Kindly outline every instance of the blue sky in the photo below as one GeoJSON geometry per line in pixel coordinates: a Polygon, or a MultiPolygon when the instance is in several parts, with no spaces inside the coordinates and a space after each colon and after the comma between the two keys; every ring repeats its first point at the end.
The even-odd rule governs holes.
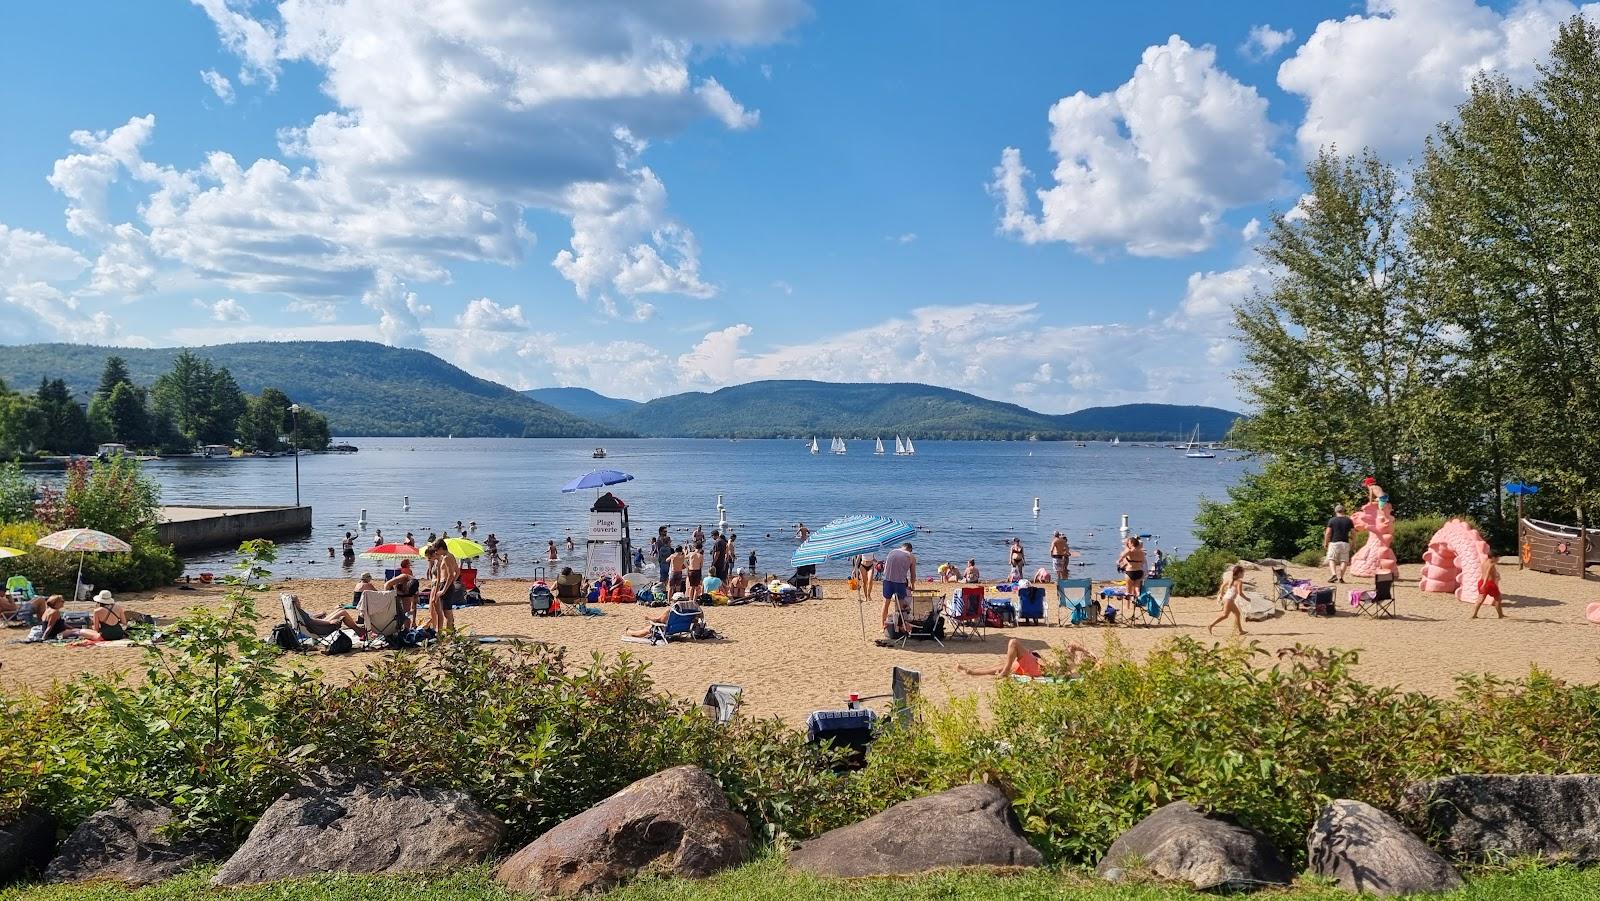
{"type": "Polygon", "coordinates": [[[1298,203],[1303,160],[1325,143],[1407,159],[1485,67],[1527,80],[1559,22],[1579,10],[1566,0],[1076,4],[683,0],[679,2],[458,0],[197,0],[160,3],[8,4],[0,16],[0,261],[1,341],[69,340],[132,345],[211,344],[244,339],[360,338],[428,349],[473,372],[519,388],[568,383],[636,399],[769,377],[929,381],[1054,412],[1132,400],[1236,404],[1227,305],[1271,279],[1251,250],[1262,222],[1298,203]]]}

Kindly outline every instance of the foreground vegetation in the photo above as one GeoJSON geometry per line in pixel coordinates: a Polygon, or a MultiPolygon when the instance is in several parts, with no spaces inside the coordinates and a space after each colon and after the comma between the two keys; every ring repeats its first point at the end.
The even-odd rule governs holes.
{"type": "MultiPolygon", "coordinates": [[[[702,881],[646,879],[594,898],[614,901],[911,901],[958,898],[973,901],[1029,901],[1051,899],[1074,901],[1198,901],[1218,896],[1172,887],[1148,885],[1109,886],[1078,870],[1045,869],[1008,876],[974,872],[948,872],[893,879],[823,880],[789,871],[773,856],[702,881]]],[[[229,901],[361,901],[379,897],[396,901],[519,901],[527,896],[511,894],[492,881],[489,867],[477,867],[431,878],[327,876],[227,891],[229,901]]],[[[1583,901],[1600,895],[1600,870],[1518,868],[1483,873],[1461,891],[1427,897],[1447,901],[1583,901]]],[[[211,870],[200,870],[151,888],[131,891],[116,885],[24,886],[0,892],[0,901],[213,901],[219,896],[207,883],[211,870]]],[[[1260,897],[1293,901],[1350,901],[1351,893],[1304,883],[1291,889],[1261,893],[1260,897]]]]}

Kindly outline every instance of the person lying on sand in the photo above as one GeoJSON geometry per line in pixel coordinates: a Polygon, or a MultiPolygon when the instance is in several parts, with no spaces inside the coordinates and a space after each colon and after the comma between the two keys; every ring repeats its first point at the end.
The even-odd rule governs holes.
{"type": "MultiPolygon", "coordinates": [[[[1009,639],[1003,663],[999,666],[988,668],[973,668],[961,663],[957,668],[963,674],[978,676],[995,676],[1001,680],[1015,675],[1037,678],[1044,676],[1040,654],[1024,647],[1018,639],[1009,639]]],[[[1083,666],[1094,663],[1095,658],[1092,653],[1080,645],[1073,643],[1068,645],[1064,652],[1067,663],[1064,675],[1077,675],[1083,666]]]]}

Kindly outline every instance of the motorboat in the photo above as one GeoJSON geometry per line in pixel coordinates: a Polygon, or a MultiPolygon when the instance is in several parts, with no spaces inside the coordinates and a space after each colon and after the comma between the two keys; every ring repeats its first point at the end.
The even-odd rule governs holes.
{"type": "Polygon", "coordinates": [[[603,447],[596,447],[592,453],[592,459],[603,459],[607,457],[607,450],[603,447]]]}

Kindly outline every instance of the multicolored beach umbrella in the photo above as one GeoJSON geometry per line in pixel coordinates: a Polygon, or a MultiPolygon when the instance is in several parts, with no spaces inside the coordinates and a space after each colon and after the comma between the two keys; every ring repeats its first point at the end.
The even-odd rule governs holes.
{"type": "Polygon", "coordinates": [[[373,547],[363,552],[359,556],[372,559],[394,559],[417,558],[423,556],[419,549],[411,545],[400,543],[388,543],[373,547]]]}
{"type": "Polygon", "coordinates": [[[112,553],[131,553],[132,549],[128,543],[112,535],[92,529],[75,528],[54,532],[35,541],[38,546],[65,552],[76,551],[80,553],[80,559],[73,597],[77,598],[80,593],[81,581],[84,556],[85,552],[112,553]]]}
{"type": "Polygon", "coordinates": [[[918,532],[914,525],[887,517],[858,515],[836,519],[814,532],[792,555],[791,564],[797,567],[876,552],[886,546],[907,540],[918,532]]]}

